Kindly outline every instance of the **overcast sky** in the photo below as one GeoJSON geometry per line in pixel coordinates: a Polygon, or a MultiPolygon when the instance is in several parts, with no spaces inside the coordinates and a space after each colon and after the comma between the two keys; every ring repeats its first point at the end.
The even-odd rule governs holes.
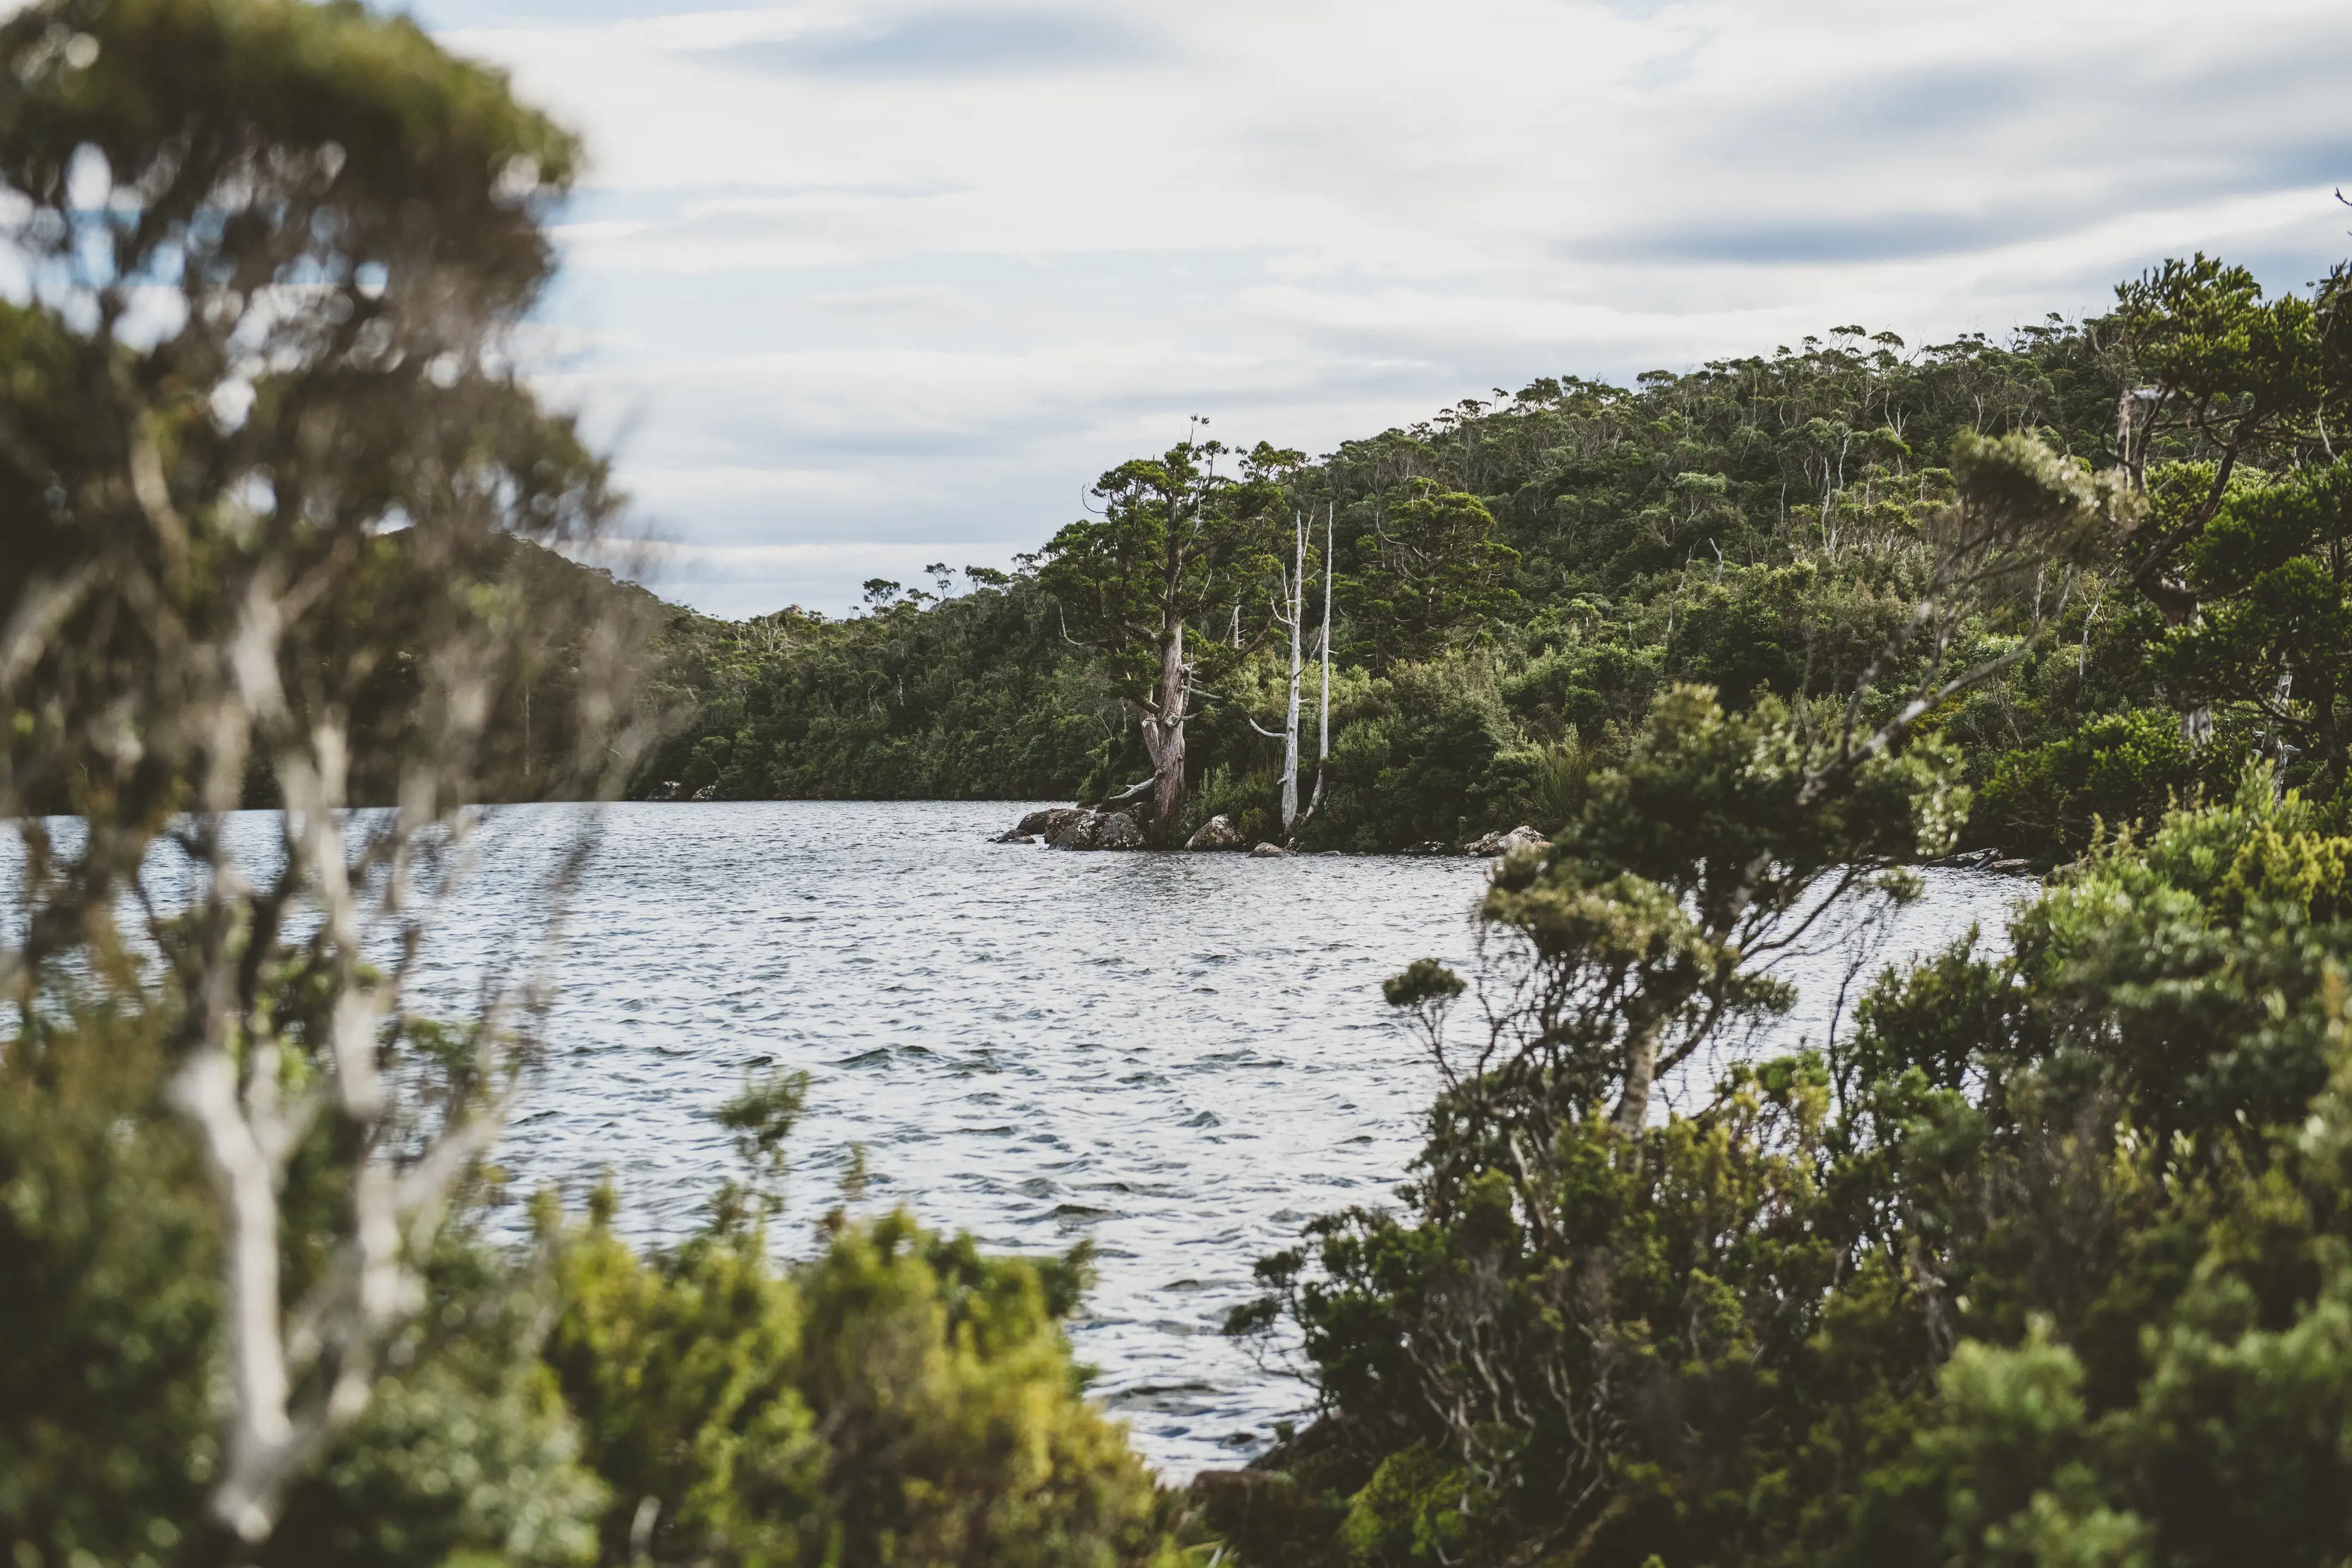
{"type": "Polygon", "coordinates": [[[593,167],[561,230],[567,267],[537,345],[544,383],[609,433],[644,528],[666,541],[656,587],[716,613],[846,607],[870,575],[915,581],[924,562],[1001,565],[1078,514],[1087,481],[1124,456],[1167,447],[1198,412],[1227,440],[1270,439],[1313,452],[1544,374],[1627,375],[1771,348],[1848,322],[1923,341],[2101,308],[2119,277],[2198,247],[2251,265],[2270,287],[2301,287],[2352,248],[2332,187],[2352,183],[2352,4],[1790,1],[1195,0],[1192,4],[961,5],[823,0],[714,8],[656,0],[418,0],[416,13],[450,47],[509,67],[520,92],[585,133],[593,167]]]}

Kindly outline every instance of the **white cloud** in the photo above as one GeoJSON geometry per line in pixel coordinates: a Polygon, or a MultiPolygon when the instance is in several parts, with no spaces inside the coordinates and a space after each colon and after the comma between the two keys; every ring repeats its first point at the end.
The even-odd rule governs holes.
{"type": "Polygon", "coordinates": [[[1618,373],[1763,349],[1851,319],[1924,340],[2101,307],[2113,282],[2174,253],[2221,250],[2289,287],[2318,274],[2346,245],[2329,186],[2352,177],[2352,15],[2339,5],[2243,0],[2222,19],[2207,5],[1993,1],[1963,9],[1858,0],[1701,0],[1664,5],[1465,0],[1440,10],[1394,0],[1202,0],[1192,6],[784,3],[721,11],[499,19],[497,1],[439,0],[426,11],[451,46],[508,65],[520,90],[586,132],[594,172],[560,236],[572,271],[550,314],[551,383],[622,434],[623,478],[681,548],[771,552],[672,578],[673,591],[735,611],[751,588],[822,607],[910,555],[964,559],[981,540],[1029,547],[1074,513],[1086,478],[1208,412],[1224,434],[1319,448],[1542,373],[1618,373]]]}

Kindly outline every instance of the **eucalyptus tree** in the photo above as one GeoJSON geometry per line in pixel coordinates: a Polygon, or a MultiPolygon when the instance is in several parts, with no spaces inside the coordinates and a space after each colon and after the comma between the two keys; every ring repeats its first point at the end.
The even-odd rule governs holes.
{"type": "Polygon", "coordinates": [[[1323,563],[1322,621],[1318,640],[1320,666],[1318,692],[1318,718],[1317,769],[1311,794],[1298,826],[1311,819],[1325,799],[1330,752],[1330,708],[1332,669],[1332,638],[1335,604],[1334,558],[1336,506],[1327,500],[1323,563]]]}
{"type": "Polygon", "coordinates": [[[2179,583],[2200,606],[2196,619],[2170,629],[2152,651],[2151,668],[2175,699],[2201,705],[2241,703],[2259,714],[2275,752],[2283,746],[2320,764],[2330,794],[2344,784],[2352,758],[2352,718],[2344,709],[2352,694],[2352,460],[2283,475],[2275,483],[2231,487],[2208,521],[2177,553],[2179,583]]]}
{"type": "MultiPolygon", "coordinates": [[[[0,384],[0,810],[19,834],[18,913],[0,958],[15,1025],[5,1055],[17,1068],[132,1031],[161,1040],[162,1081],[213,1170],[223,1254],[219,1434],[207,1511],[229,1556],[253,1553],[273,1532],[292,1483],[368,1405],[390,1344],[423,1303],[423,1260],[492,1140],[538,1044],[539,984],[529,967],[487,976],[480,1013],[451,1029],[415,1018],[408,990],[434,908],[461,871],[491,717],[562,637],[580,662],[569,760],[541,776],[551,793],[598,796],[622,785],[637,740],[625,626],[554,627],[518,583],[512,537],[583,540],[614,511],[604,464],[513,378],[509,342],[554,265],[544,220],[579,167],[574,140],[511,97],[500,75],[450,57],[410,22],[296,0],[45,0],[0,25],[0,222],[28,271],[30,301],[0,308],[9,369],[0,384]],[[353,779],[380,762],[386,810],[352,814],[353,779]],[[284,807],[256,831],[230,813],[256,801],[284,807]]],[[[585,844],[555,857],[555,889],[585,844]]]]}
{"type": "Polygon", "coordinates": [[[2114,458],[2139,492],[2147,492],[2150,461],[2172,457],[2210,464],[2202,491],[2171,512],[2152,508],[2131,545],[2132,580],[2175,627],[2188,622],[2197,611],[2197,591],[2180,573],[2176,558],[2217,517],[2240,464],[2315,432],[2323,400],[2323,315],[2314,301],[2290,293],[2268,301],[2250,271],[2199,254],[2188,261],[2174,259],[2118,288],[2118,316],[2139,382],[2123,390],[2116,406],[2114,458]]]}
{"type": "Polygon", "coordinates": [[[1458,1068],[1443,1025],[1463,982],[1434,967],[1412,970],[1391,988],[1391,1000],[1421,1011],[1438,1061],[1448,1071],[1466,1146],[1519,1169],[1554,1144],[1559,1119],[1607,1101],[1619,1132],[1631,1136],[1647,1123],[1657,1081],[1730,1032],[1784,1009],[1790,995],[1769,971],[1772,957],[1798,947],[1848,896],[1873,890],[1899,900],[1906,886],[1886,873],[1947,847],[1967,812],[1956,752],[1917,728],[1929,713],[2024,658],[2063,601],[2068,569],[2104,549],[2134,509],[2117,476],[2095,477],[2027,436],[1961,438],[1950,455],[1958,498],[1929,523],[1921,587],[1909,620],[1840,703],[1795,706],[1767,698],[1742,714],[1726,713],[1709,688],[1684,686],[1662,694],[1622,764],[1594,778],[1585,807],[1545,852],[1507,861],[1484,904],[1483,1022],[1458,1068]],[[1988,646],[1964,634],[1975,616],[2004,604],[2020,621],[2013,634],[1988,646]]]}
{"type": "Polygon", "coordinates": [[[2344,318],[2347,275],[2341,267],[2308,298],[2290,294],[2268,301],[2248,270],[2200,256],[2169,262],[2119,289],[2130,344],[2146,384],[2127,388],[2116,407],[2116,461],[2151,502],[2128,550],[2134,584],[2162,612],[2168,627],[2148,663],[2169,698],[2190,710],[2188,730],[2199,739],[2210,728],[2212,703],[2237,704],[2258,714],[2276,755],[2315,755],[2335,787],[2346,779],[2348,737],[2342,706],[2352,676],[2352,515],[2347,515],[2347,472],[2326,423],[2352,402],[2352,324],[2344,318]]]}
{"type": "Polygon", "coordinates": [[[1263,444],[1239,454],[1217,442],[1189,437],[1160,457],[1133,459],[1104,474],[1091,490],[1103,510],[1059,530],[1042,550],[1037,580],[1061,607],[1067,636],[1098,654],[1138,716],[1152,773],[1126,794],[1146,799],[1155,831],[1164,836],[1176,827],[1184,792],[1186,725],[1218,676],[1261,645],[1277,622],[1277,606],[1267,590],[1284,570],[1276,555],[1280,519],[1287,512],[1286,483],[1304,461],[1303,455],[1263,444]],[[1220,461],[1234,458],[1234,472],[1219,473],[1220,461]]]}
{"type": "Polygon", "coordinates": [[[1358,570],[1342,583],[1350,597],[1350,621],[1376,669],[1433,657],[1458,641],[1465,632],[1498,619],[1518,598],[1507,582],[1518,553],[1495,538],[1495,519],[1478,497],[1421,476],[1407,480],[1396,503],[1377,497],[1370,530],[1357,540],[1358,570]]]}

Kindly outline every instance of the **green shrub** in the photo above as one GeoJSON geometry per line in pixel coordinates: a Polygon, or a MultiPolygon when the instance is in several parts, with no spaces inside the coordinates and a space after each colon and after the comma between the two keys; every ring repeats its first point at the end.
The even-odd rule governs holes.
{"type": "Polygon", "coordinates": [[[2168,710],[2142,708],[2095,717],[2066,737],[2001,758],[1979,796],[1979,834],[2025,853],[2058,858],[2088,845],[2098,823],[2114,830],[2155,821],[2173,805],[2192,800],[2213,765],[2182,737],[2180,716],[2168,710]]]}
{"type": "MultiPolygon", "coordinates": [[[[1259,1568],[1286,1561],[1933,1564],[2340,1563],[2352,1543],[2352,1036],[2344,1024],[2352,947],[2352,842],[2255,768],[2228,804],[2169,813],[2142,838],[2102,842],[2018,916],[2006,956],[1965,943],[1880,983],[1830,1051],[1733,1068],[1708,1105],[1628,1134],[1561,1074],[1498,1069],[1456,1080],[1438,1103],[1406,1212],[1351,1211],[1316,1222],[1306,1247],[1260,1265],[1274,1298],[1234,1324],[1254,1331],[1287,1310],[1317,1377],[1318,1419],[1281,1444],[1269,1463],[1288,1483],[1249,1490],[1310,1504],[1248,1512],[1211,1489],[1209,1521],[1259,1568]],[[1557,1131],[1549,1150],[1492,1131],[1503,1111],[1557,1131]]],[[[1455,990],[1432,967],[1392,995],[1424,1013],[1455,990]]]]}
{"type": "Polygon", "coordinates": [[[803,1564],[1001,1564],[1007,1568],[1084,1568],[1153,1561],[1162,1550],[1158,1494],[1119,1428],[1086,1403],[1058,1325],[1076,1301],[1083,1261],[982,1258],[968,1239],[928,1234],[903,1214],[841,1224],[818,1259],[792,1270],[772,1265],[763,1229],[718,1227],[669,1253],[638,1255],[613,1234],[603,1208],[564,1244],[563,1310],[547,1353],[587,1433],[588,1458],[613,1489],[600,1529],[607,1561],[803,1564]]]}

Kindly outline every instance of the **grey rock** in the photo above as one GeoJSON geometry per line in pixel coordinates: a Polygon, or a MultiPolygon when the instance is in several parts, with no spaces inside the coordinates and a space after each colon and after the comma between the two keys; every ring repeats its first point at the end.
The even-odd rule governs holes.
{"type": "Polygon", "coordinates": [[[1049,808],[1026,814],[1013,831],[1018,833],[1050,838],[1055,831],[1092,814],[1081,808],[1049,808]]]}
{"type": "Polygon", "coordinates": [[[716,782],[703,786],[692,795],[691,800],[698,802],[702,802],[715,800],[717,797],[716,782]]]}
{"type": "Polygon", "coordinates": [[[1442,856],[1455,853],[1453,846],[1441,841],[1426,841],[1408,847],[1400,852],[1411,856],[1442,856]]]}
{"type": "Polygon", "coordinates": [[[1541,849],[1549,843],[1548,838],[1529,826],[1522,824],[1506,831],[1489,834],[1468,846],[1468,852],[1474,855],[1491,857],[1507,855],[1522,850],[1541,849]]]}
{"type": "Polygon", "coordinates": [[[1015,829],[992,837],[989,841],[1004,844],[1035,844],[1038,841],[1035,835],[1022,832],[1015,829]]]}
{"type": "Polygon", "coordinates": [[[1269,842],[1260,842],[1248,852],[1255,858],[1276,858],[1287,856],[1290,852],[1278,845],[1269,842]]]}
{"type": "Polygon", "coordinates": [[[1144,841],[1142,831],[1129,813],[1073,810],[1062,816],[1043,834],[1046,842],[1055,847],[1076,850],[1119,850],[1142,848],[1144,841]]]}
{"type": "Polygon", "coordinates": [[[1107,850],[1140,849],[1144,843],[1144,835],[1132,816],[1123,812],[1096,813],[1093,835],[1095,841],[1092,847],[1107,850]]]}
{"type": "Polygon", "coordinates": [[[1245,841],[1225,815],[1213,816],[1186,841],[1187,851],[1231,851],[1243,849],[1245,841]]]}

